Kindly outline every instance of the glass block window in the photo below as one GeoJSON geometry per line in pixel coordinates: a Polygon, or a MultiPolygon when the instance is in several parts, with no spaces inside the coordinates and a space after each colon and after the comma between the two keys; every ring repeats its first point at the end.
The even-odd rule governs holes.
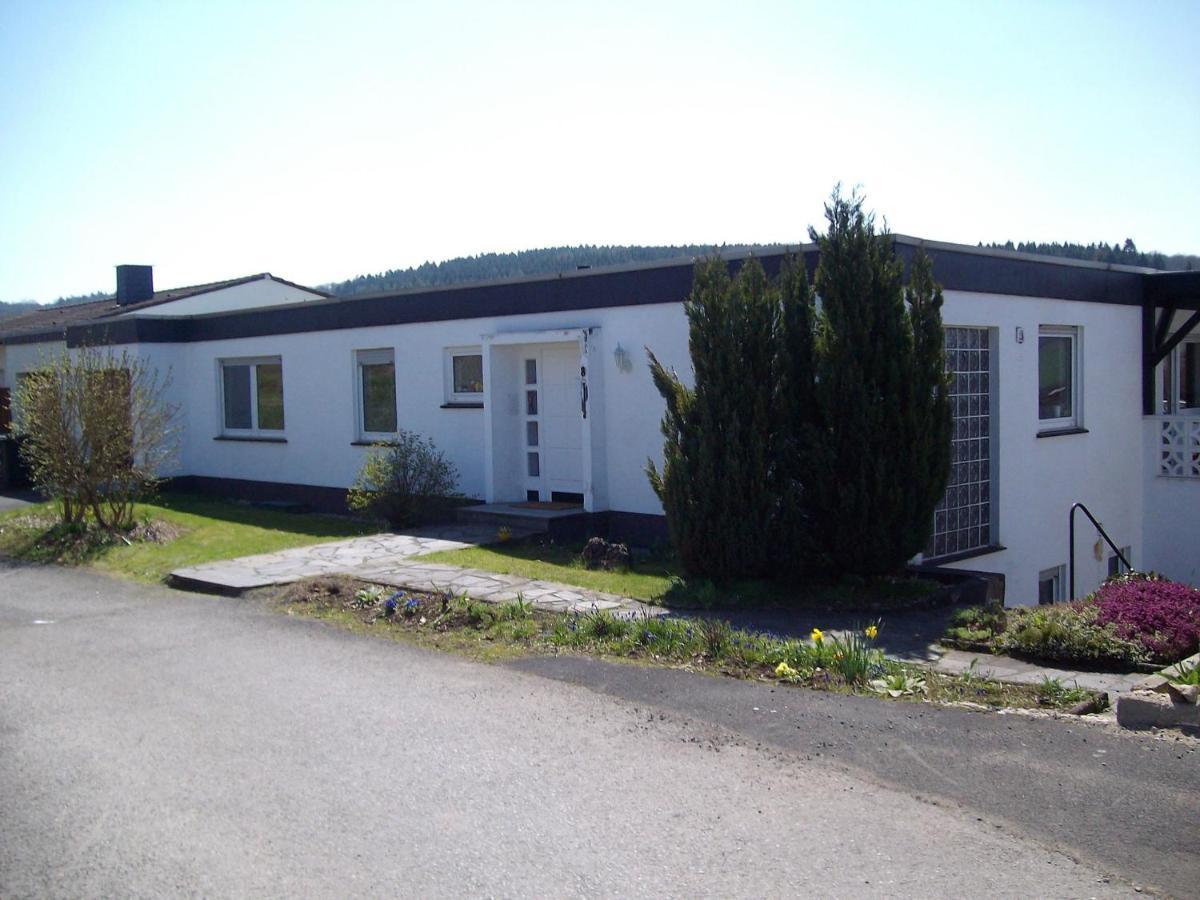
{"type": "Polygon", "coordinates": [[[934,511],[934,528],[926,556],[937,558],[984,548],[994,543],[992,464],[994,388],[991,330],[985,327],[945,327],[947,370],[952,374],[950,401],[953,418],[952,460],[951,473],[945,495],[934,511]]]}

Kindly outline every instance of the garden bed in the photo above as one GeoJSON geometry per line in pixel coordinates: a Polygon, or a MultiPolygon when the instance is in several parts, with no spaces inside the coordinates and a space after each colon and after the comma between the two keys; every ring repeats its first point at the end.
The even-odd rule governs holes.
{"type": "Polygon", "coordinates": [[[971,672],[956,676],[937,674],[922,666],[888,660],[874,647],[877,625],[837,637],[816,630],[805,640],[739,629],[720,619],[644,615],[625,617],[602,610],[567,615],[539,610],[520,600],[495,605],[442,593],[403,591],[367,584],[346,576],[322,576],[264,592],[276,606],[290,614],[317,618],[355,631],[411,641],[432,648],[455,651],[489,661],[529,655],[580,653],[618,661],[673,667],[813,689],[870,695],[888,699],[968,705],[983,708],[1021,708],[1070,709],[1093,695],[1049,680],[1041,685],[1011,685],[989,680],[971,672]]]}
{"type": "Polygon", "coordinates": [[[954,615],[941,643],[953,647],[1101,671],[1155,671],[1200,650],[1200,590],[1153,576],[1132,573],[1111,579],[1093,594],[1072,603],[1005,609],[998,606],[965,608],[954,615]]]}

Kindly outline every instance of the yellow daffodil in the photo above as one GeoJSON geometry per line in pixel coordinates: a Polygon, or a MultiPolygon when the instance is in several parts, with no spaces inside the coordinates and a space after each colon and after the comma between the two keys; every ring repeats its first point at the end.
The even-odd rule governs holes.
{"type": "Polygon", "coordinates": [[[866,637],[871,640],[875,640],[878,634],[878,627],[873,624],[867,627],[864,632],[866,637]]]}
{"type": "Polygon", "coordinates": [[[780,678],[793,678],[798,676],[800,673],[786,662],[780,662],[775,670],[776,676],[780,678]]]}
{"type": "Polygon", "coordinates": [[[811,634],[811,640],[817,644],[821,644],[824,639],[824,634],[819,628],[813,628],[811,634]]]}

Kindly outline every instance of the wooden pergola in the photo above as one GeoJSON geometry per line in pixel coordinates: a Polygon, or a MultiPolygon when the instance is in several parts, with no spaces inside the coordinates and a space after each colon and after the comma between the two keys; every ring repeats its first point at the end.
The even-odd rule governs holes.
{"type": "Polygon", "coordinates": [[[1156,368],[1200,323],[1200,271],[1180,271],[1148,274],[1144,276],[1142,308],[1142,338],[1143,342],[1142,365],[1143,415],[1157,414],[1155,375],[1156,368]],[[1172,323],[1179,312],[1191,310],[1191,315],[1172,332],[1172,323]]]}

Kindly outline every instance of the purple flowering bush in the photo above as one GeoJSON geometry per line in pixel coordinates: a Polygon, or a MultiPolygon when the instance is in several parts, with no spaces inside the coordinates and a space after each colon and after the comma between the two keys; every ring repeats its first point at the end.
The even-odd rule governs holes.
{"type": "Polygon", "coordinates": [[[1098,608],[1097,625],[1111,626],[1121,638],[1139,643],[1144,647],[1153,661],[1167,663],[1176,661],[1200,650],[1200,591],[1187,585],[1149,576],[1130,575],[1109,580],[1090,598],[1098,608]]]}
{"type": "Polygon", "coordinates": [[[1091,667],[1127,669],[1146,663],[1161,665],[1175,662],[1200,650],[1200,590],[1153,575],[1132,573],[1111,579],[1086,598],[1067,603],[1007,610],[1003,630],[991,643],[1000,652],[1044,660],[1091,667]]]}

